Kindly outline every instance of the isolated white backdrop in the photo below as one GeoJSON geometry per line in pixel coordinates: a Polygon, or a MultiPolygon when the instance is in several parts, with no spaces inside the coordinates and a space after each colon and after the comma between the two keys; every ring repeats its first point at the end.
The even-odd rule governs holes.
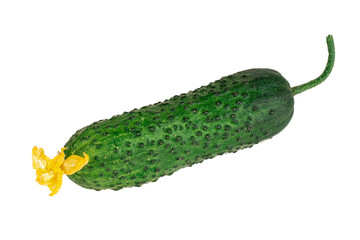
{"type": "Polygon", "coordinates": [[[88,0],[32,1],[0,1],[0,43],[1,169],[0,173],[1,195],[0,199],[1,239],[255,239],[348,239],[360,239],[360,217],[359,94],[360,18],[356,1],[176,1],[94,1],[88,0]],[[294,86],[316,78],[322,71],[328,58],[325,37],[333,33],[337,53],[334,71],[328,80],[318,87],[296,96],[294,117],[286,129],[274,138],[235,154],[227,154],[181,170],[170,176],[138,188],[98,192],[81,188],[65,177],[62,188],[56,196],[51,198],[48,189],[37,184],[31,162],[31,150],[34,145],[42,147],[49,156],[54,156],[76,130],[95,121],[166,99],[174,95],[189,91],[232,73],[254,67],[264,67],[276,69],[294,86]]]}

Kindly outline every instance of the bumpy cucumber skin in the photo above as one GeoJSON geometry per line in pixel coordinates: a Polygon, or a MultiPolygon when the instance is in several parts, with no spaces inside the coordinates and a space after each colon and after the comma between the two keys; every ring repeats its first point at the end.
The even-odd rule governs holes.
{"type": "Polygon", "coordinates": [[[294,100],[289,83],[276,71],[269,69],[250,69],[224,77],[219,80],[185,94],[175,96],[171,99],[118,115],[106,120],[101,120],[77,131],[64,146],[68,149],[64,152],[68,156],[73,154],[81,156],[85,151],[90,157],[89,163],[81,170],[68,177],[82,187],[96,190],[109,189],[118,190],[125,187],[140,186],[149,182],[154,182],[162,176],[171,174],[180,169],[203,161],[225,153],[238,151],[272,137],[284,129],[292,118],[294,106],[294,100]]]}

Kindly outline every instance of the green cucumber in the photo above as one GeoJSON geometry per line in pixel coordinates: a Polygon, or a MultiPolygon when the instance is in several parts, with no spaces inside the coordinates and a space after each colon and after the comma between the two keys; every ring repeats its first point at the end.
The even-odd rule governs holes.
{"type": "Polygon", "coordinates": [[[89,162],[79,171],[67,177],[82,187],[96,190],[109,189],[117,190],[127,187],[140,186],[149,182],[154,182],[160,177],[171,174],[180,169],[203,161],[225,153],[234,152],[254,145],[277,134],[287,126],[293,116],[294,106],[294,95],[298,94],[323,82],[331,72],[334,63],[335,53],[333,38],[329,34],[327,41],[329,54],[327,66],[321,76],[305,84],[291,88],[286,79],[277,71],[269,69],[252,69],[239,72],[222,78],[188,93],[175,96],[168,100],[117,115],[109,119],[96,122],[77,131],[65,145],[65,156],[88,154],[90,158],[89,162]]]}

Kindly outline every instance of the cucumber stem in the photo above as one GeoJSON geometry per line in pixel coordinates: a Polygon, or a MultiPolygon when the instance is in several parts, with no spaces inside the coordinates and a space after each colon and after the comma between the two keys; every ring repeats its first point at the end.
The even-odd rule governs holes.
{"type": "Polygon", "coordinates": [[[328,51],[328,60],[325,68],[322,74],[317,78],[313,80],[303,84],[291,88],[291,89],[293,96],[307,90],[316,86],[326,80],[327,78],[330,74],[333,68],[335,60],[335,49],[333,37],[332,35],[328,35],[326,39],[327,43],[328,51]]]}

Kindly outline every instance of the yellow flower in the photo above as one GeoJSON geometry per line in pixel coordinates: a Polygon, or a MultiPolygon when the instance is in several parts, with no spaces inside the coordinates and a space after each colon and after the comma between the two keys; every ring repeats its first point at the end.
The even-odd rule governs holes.
{"type": "Polygon", "coordinates": [[[44,154],[44,150],[35,146],[32,151],[33,167],[36,171],[37,176],[36,181],[41,185],[48,186],[51,191],[50,196],[54,196],[60,189],[62,184],[62,178],[64,174],[70,175],[78,171],[87,164],[89,160],[89,156],[84,152],[84,157],[80,157],[76,155],[72,155],[65,160],[65,156],[64,151],[67,148],[62,148],[61,151],[55,158],[51,159],[44,154]]]}

